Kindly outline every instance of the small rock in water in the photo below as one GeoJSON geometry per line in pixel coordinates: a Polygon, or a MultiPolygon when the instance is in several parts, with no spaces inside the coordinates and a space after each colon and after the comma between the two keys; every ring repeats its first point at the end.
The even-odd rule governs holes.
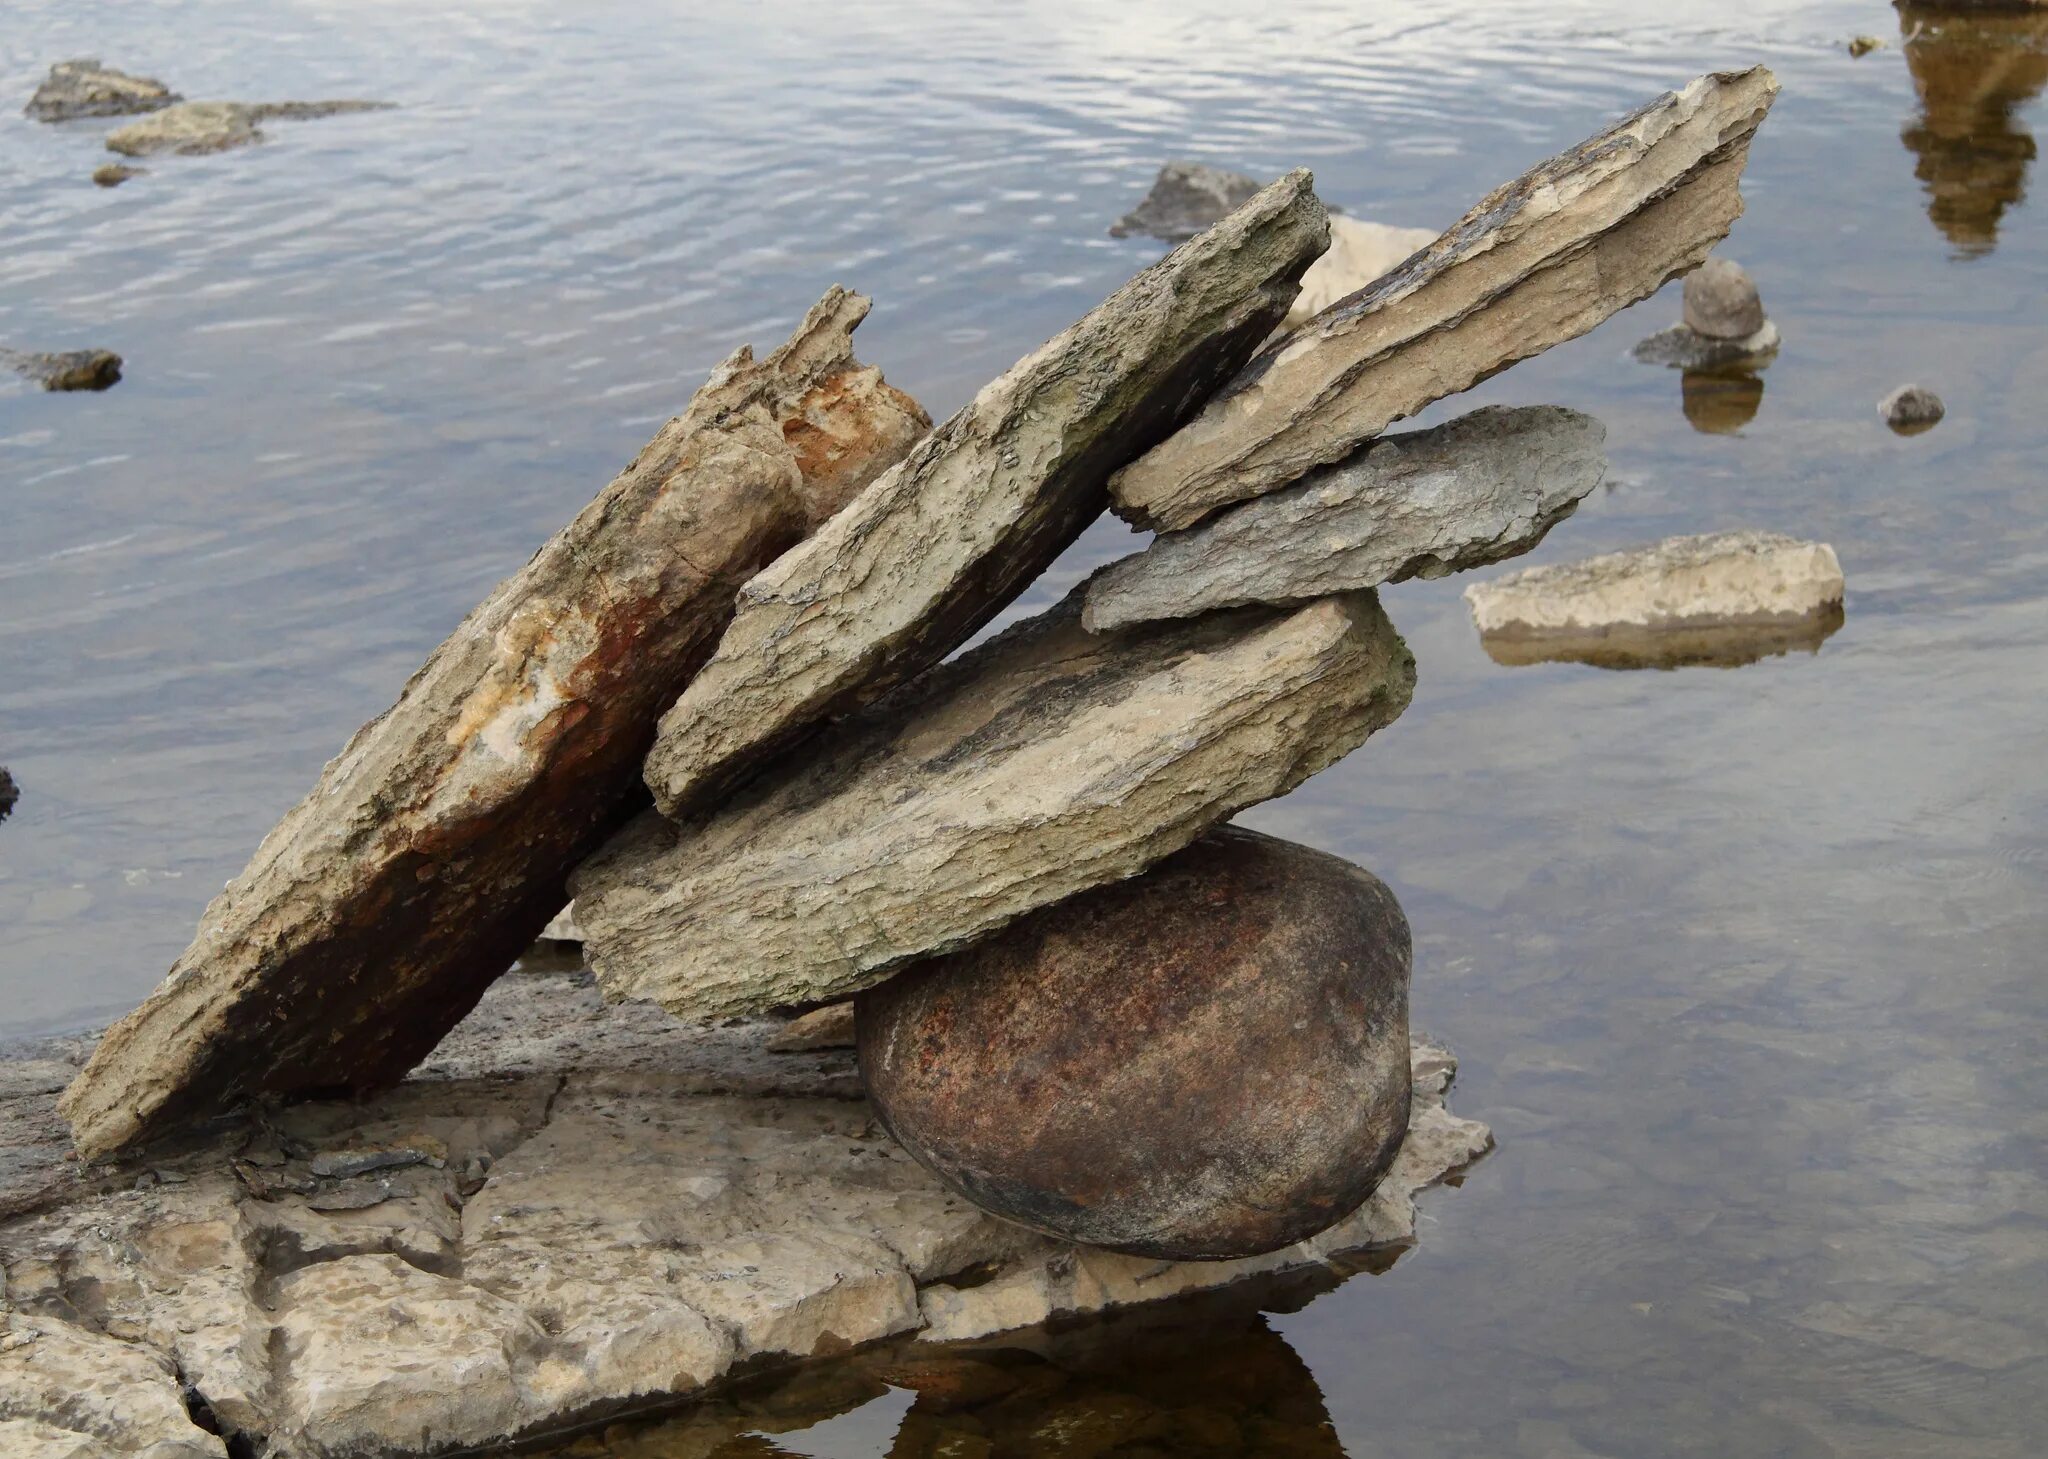
{"type": "Polygon", "coordinates": [[[793,1053],[853,1047],[856,1041],[854,1003],[849,1000],[816,1009],[792,1020],[768,1040],[767,1047],[771,1052],[793,1053]]]}
{"type": "Polygon", "coordinates": [[[19,799],[19,789],[10,772],[4,767],[0,767],[0,821],[4,821],[11,813],[19,799]]]}
{"type": "Polygon", "coordinates": [[[29,118],[48,123],[77,118],[141,114],[167,107],[181,98],[153,78],[133,76],[101,65],[97,58],[79,58],[55,63],[23,111],[29,118]]]}
{"type": "Polygon", "coordinates": [[[0,365],[6,365],[50,391],[103,391],[120,380],[123,361],[119,355],[107,350],[84,350],[50,353],[26,352],[0,349],[0,365]]]}
{"type": "Polygon", "coordinates": [[[1683,287],[1683,323],[1698,333],[1713,339],[1747,339],[1762,329],[1767,321],[1757,287],[1746,271],[1731,259],[1713,255],[1685,279],[1683,287]]]}
{"type": "Polygon", "coordinates": [[[112,188],[133,177],[146,175],[148,170],[117,163],[107,163],[97,167],[91,175],[91,180],[98,186],[112,188]]]}
{"type": "Polygon", "coordinates": [[[265,141],[259,123],[270,120],[305,120],[359,112],[389,109],[392,103],[360,100],[252,104],[215,101],[181,102],[108,134],[105,145],[110,150],[127,156],[146,156],[165,152],[186,155],[206,155],[265,141]]]}
{"type": "Polygon", "coordinates": [[[1143,234],[1176,244],[1204,231],[1256,195],[1265,185],[1247,175],[1198,163],[1172,161],[1162,167],[1152,187],[1138,207],[1109,228],[1112,238],[1143,234]]]}
{"type": "Polygon", "coordinates": [[[1059,1238],[1150,1258],[1221,1259],[1267,1253],[1306,1239],[1357,1209],[1378,1185],[1407,1128],[1411,1083],[1407,1011],[1411,937],[1394,895],[1372,875],[1333,856],[1235,827],[1218,830],[1144,874],[1043,909],[982,943],[920,965],[858,997],[860,1064],[869,1095],[891,1132],[922,1164],[986,1211],[1059,1238]]]}
{"type": "Polygon", "coordinates": [[[1945,407],[1939,396],[1930,390],[1910,383],[1895,390],[1880,402],[1879,411],[1892,430],[1900,434],[1916,434],[1932,428],[1945,414],[1945,407]]]}
{"type": "Polygon", "coordinates": [[[1847,49],[1852,58],[1859,58],[1864,55],[1884,48],[1885,43],[1881,38],[1870,35],[1859,35],[1852,38],[1847,44],[1847,49]]]}

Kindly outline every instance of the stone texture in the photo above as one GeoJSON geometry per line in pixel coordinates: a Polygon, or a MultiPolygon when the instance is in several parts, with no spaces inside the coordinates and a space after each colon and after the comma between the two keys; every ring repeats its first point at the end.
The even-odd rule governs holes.
{"type": "Polygon", "coordinates": [[[1289,327],[1297,327],[1335,303],[1385,275],[1417,251],[1433,243],[1438,235],[1431,229],[1402,227],[1333,215],[1330,219],[1331,245],[1303,276],[1301,289],[1284,323],[1289,327]]]}
{"type": "Polygon", "coordinates": [[[868,302],[836,288],[815,307],[788,343],[761,362],[739,350],[593,503],[469,616],[408,683],[395,706],[358,733],[207,911],[192,945],[144,1005],[112,1028],[63,1102],[83,1153],[97,1156],[252,1097],[380,1087],[396,1081],[456,1023],[564,904],[566,874],[644,802],[638,771],[658,716],[709,653],[741,583],[834,512],[860,485],[900,458],[927,422],[914,403],[853,360],[850,337],[868,302]]]}
{"type": "Polygon", "coordinates": [[[95,185],[105,188],[115,187],[134,177],[147,175],[148,170],[123,164],[107,163],[94,169],[91,178],[95,185]]]}
{"type": "Polygon", "coordinates": [[[1368,873],[1324,852],[1225,826],[1142,874],[1044,908],[968,948],[906,969],[858,998],[861,1072],[871,1100],[890,1132],[921,1163],[981,1208],[1055,1238],[1156,1259],[1215,1260],[1264,1254],[1312,1237],[1362,1205],[1395,1155],[1409,1114],[1409,927],[1391,891],[1368,873]]]}
{"type": "Polygon", "coordinates": [[[1591,417],[1557,407],[1486,407],[1434,429],[1380,438],[1346,462],[1317,470],[1296,484],[1229,509],[1191,529],[1161,535],[1149,547],[1102,570],[1090,582],[1083,622],[1092,632],[1252,603],[1286,603],[1418,577],[1431,578],[1513,557],[1531,548],[1601,482],[1605,472],[1604,427],[1591,417]]]}
{"type": "Polygon", "coordinates": [[[1399,268],[1260,352],[1186,427],[1117,473],[1110,486],[1117,510],[1136,524],[1183,529],[1221,506],[1283,486],[1316,467],[1339,460],[1391,423],[1552,345],[1577,336],[1699,263],[1740,213],[1739,179],[1751,138],[1778,90],[1768,69],[1755,68],[1703,76],[1494,191],[1434,243],[1399,268]]]}
{"type": "Polygon", "coordinates": [[[794,1019],[770,1039],[768,1047],[775,1052],[806,1052],[822,1049],[855,1047],[855,1009],[852,1001],[844,1001],[813,1010],[794,1019]]]}
{"type": "MultiPolygon", "coordinates": [[[[366,1102],[313,1103],[220,1123],[200,1137],[107,1167],[71,1164],[50,1109],[54,1087],[80,1051],[73,1040],[0,1056],[0,1140],[22,1141],[0,1242],[0,1452],[147,1459],[223,1459],[227,1447],[188,1416],[186,1397],[244,1453],[317,1459],[511,1443],[696,1393],[744,1363],[790,1362],[921,1329],[937,1313],[949,1336],[1010,1325],[1016,1311],[1084,1310],[1230,1282],[1252,1272],[1318,1264],[1339,1251],[1336,1234],[1255,1263],[1173,1265],[1078,1251],[975,1211],[894,1146],[864,1101],[849,1053],[771,1054],[772,1021],[696,1029],[645,1005],[604,1005],[587,976],[515,974],[500,980],[411,1080],[366,1102]],[[338,1155],[375,1150],[438,1154],[361,1173],[338,1155]],[[380,1198],[360,1204],[333,1200],[354,1187],[380,1198]]],[[[1485,1130],[1443,1113],[1444,1056],[1416,1048],[1411,1136],[1369,1205],[1342,1228],[1358,1246],[1410,1239],[1413,1194],[1485,1148],[1485,1130]]]]}
{"type": "Polygon", "coordinates": [[[303,120],[391,108],[391,103],[362,100],[332,100],[317,102],[247,103],[216,101],[179,102],[111,132],[104,142],[109,151],[139,157],[165,153],[205,155],[266,141],[260,123],[271,120],[303,120]]]}
{"type": "Polygon", "coordinates": [[[1138,207],[1110,227],[1110,237],[1146,235],[1177,244],[1204,231],[1255,196],[1263,187],[1256,178],[1200,163],[1173,160],[1163,166],[1149,191],[1138,207]]]}
{"type": "Polygon", "coordinates": [[[1683,323],[1699,334],[1710,338],[1734,340],[1752,337],[1765,326],[1766,318],[1757,287],[1747,272],[1732,259],[1712,255],[1685,279],[1682,292],[1683,323]]]}
{"type": "Polygon", "coordinates": [[[39,384],[47,391],[99,391],[107,389],[120,380],[123,363],[121,356],[109,350],[95,349],[50,353],[23,352],[0,348],[0,363],[39,384]]]}
{"type": "Polygon", "coordinates": [[[54,64],[23,111],[29,118],[48,123],[80,118],[142,114],[164,108],[181,99],[153,78],[134,76],[105,66],[96,58],[78,58],[54,64]]]}
{"type": "Polygon", "coordinates": [[[1109,473],[1170,431],[1275,328],[1292,300],[1300,274],[1327,245],[1326,215],[1303,171],[1275,183],[1219,225],[1177,249],[986,388],[822,532],[745,585],[735,619],[709,664],[664,719],[645,773],[661,809],[674,818],[703,809],[763,760],[824,720],[857,707],[948,655],[1023,589],[1105,508],[1109,473]]]}
{"type": "Polygon", "coordinates": [[[578,871],[572,883],[592,965],[610,995],[653,999],[685,1017],[705,1018],[841,999],[910,959],[952,950],[1039,906],[1145,869],[1244,807],[1288,791],[1392,721],[1409,702],[1414,660],[1370,594],[1322,600],[1295,610],[1256,609],[1095,636],[1080,625],[1082,588],[1053,610],[1018,626],[834,730],[797,764],[681,830],[648,814],[578,871]]]}
{"type": "Polygon", "coordinates": [[[1897,388],[1879,403],[1879,412],[1893,430],[1902,434],[1913,434],[1930,428],[1941,420],[1945,414],[1944,402],[1934,392],[1918,385],[1910,384],[1897,388]]]}
{"type": "Polygon", "coordinates": [[[1568,563],[1531,568],[1467,588],[1465,596],[1482,636],[1490,640],[1578,639],[1621,630],[1683,631],[1733,627],[1796,627],[1814,622],[1841,605],[1844,589],[1843,573],[1832,547],[1771,533],[1747,530],[1667,539],[1651,545],[1568,563]]]}
{"type": "Polygon", "coordinates": [[[1754,334],[1736,338],[1718,338],[1701,333],[1683,322],[1645,338],[1632,348],[1633,357],[1643,363],[1701,372],[1762,368],[1776,353],[1782,341],[1776,324],[1766,320],[1754,334]]]}

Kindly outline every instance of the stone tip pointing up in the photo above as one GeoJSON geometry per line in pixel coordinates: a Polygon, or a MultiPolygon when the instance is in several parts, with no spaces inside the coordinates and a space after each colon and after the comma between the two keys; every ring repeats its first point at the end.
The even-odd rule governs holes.
{"type": "Polygon", "coordinates": [[[1106,508],[1109,473],[1169,434],[1251,355],[1287,314],[1303,272],[1328,248],[1328,218],[1305,171],[1296,170],[1123,286],[1085,317],[994,381],[808,543],[792,551],[744,586],[734,621],[705,670],[663,719],[645,774],[660,809],[674,818],[694,813],[818,723],[854,709],[948,655],[1029,584],[1106,508]]]}
{"type": "Polygon", "coordinates": [[[1187,426],[1120,471],[1110,483],[1115,509],[1133,523],[1164,529],[1186,528],[1224,505],[1275,489],[1335,460],[1429,402],[1469,387],[1504,367],[1581,334],[1700,262],[1740,214],[1739,179],[1751,138],[1779,89],[1770,72],[1761,66],[1703,76],[1494,191],[1427,249],[1262,351],[1187,426]]]}

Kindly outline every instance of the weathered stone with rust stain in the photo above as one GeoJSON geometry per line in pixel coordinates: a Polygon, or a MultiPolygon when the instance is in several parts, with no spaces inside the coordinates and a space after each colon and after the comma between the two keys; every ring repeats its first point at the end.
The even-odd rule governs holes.
{"type": "Polygon", "coordinates": [[[1768,69],[1756,67],[1701,77],[1491,193],[1429,248],[1262,351],[1180,431],[1119,471],[1110,484],[1117,512],[1138,525],[1183,529],[1228,503],[1269,492],[1346,455],[1391,424],[1522,359],[1577,336],[1699,263],[1742,211],[1738,185],[1749,143],[1778,89],[1768,69]]]}
{"type": "Polygon", "coordinates": [[[1251,1257],[1304,1240],[1347,1216],[1369,1197],[1400,1146],[1409,1114],[1409,927],[1391,891],[1370,874],[1333,856],[1239,828],[1221,828],[1141,876],[1047,907],[978,945],[906,970],[858,998],[859,1060],[869,1095],[894,1137],[941,1179],[984,1209],[1048,1235],[1131,1254],[1178,1260],[1251,1257]]]}
{"type": "Polygon", "coordinates": [[[663,720],[645,775],[661,809],[672,818],[694,813],[816,725],[867,703],[950,654],[1036,578],[1106,508],[1109,473],[1166,435],[1242,363],[1285,316],[1303,272],[1328,245],[1327,215],[1302,171],[1278,181],[1207,232],[1181,246],[988,386],[819,534],[745,585],[736,617],[710,662],[663,720]]]}
{"type": "Polygon", "coordinates": [[[853,358],[850,337],[868,301],[835,288],[767,360],[739,350],[591,505],[478,607],[408,683],[393,709],[361,729],[206,912],[195,940],[147,1002],[112,1029],[63,1101],[82,1153],[100,1155],[252,1097],[375,1088],[396,1081],[453,1026],[564,904],[566,874],[646,801],[638,773],[658,717],[710,653],[741,583],[810,531],[906,451],[928,423],[919,407],[853,358]]]}

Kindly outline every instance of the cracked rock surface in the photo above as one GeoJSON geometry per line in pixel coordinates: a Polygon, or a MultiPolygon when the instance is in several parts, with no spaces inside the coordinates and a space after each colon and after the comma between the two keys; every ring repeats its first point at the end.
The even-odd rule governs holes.
{"type": "Polygon", "coordinates": [[[776,1022],[691,1028],[646,1005],[603,1005],[586,975],[518,973],[503,979],[407,1083],[366,1103],[311,1103],[236,1119],[119,1164],[80,1167],[68,1162],[53,1092],[85,1053],[84,1039],[0,1051],[0,1291],[0,1452],[32,1458],[225,1459],[224,1434],[281,1459],[407,1454],[512,1441],[692,1396],[749,1360],[792,1362],[903,1334],[964,1338],[1321,1261],[1340,1251],[1413,1240],[1415,1192],[1484,1151],[1487,1131],[1444,1110],[1449,1056],[1418,1043],[1411,1131],[1389,1176],[1361,1212],[1310,1242],[1251,1262],[1177,1264],[1077,1250],[997,1221],[952,1195],[888,1139],[863,1101],[850,1052],[770,1053],[776,1022]]]}

